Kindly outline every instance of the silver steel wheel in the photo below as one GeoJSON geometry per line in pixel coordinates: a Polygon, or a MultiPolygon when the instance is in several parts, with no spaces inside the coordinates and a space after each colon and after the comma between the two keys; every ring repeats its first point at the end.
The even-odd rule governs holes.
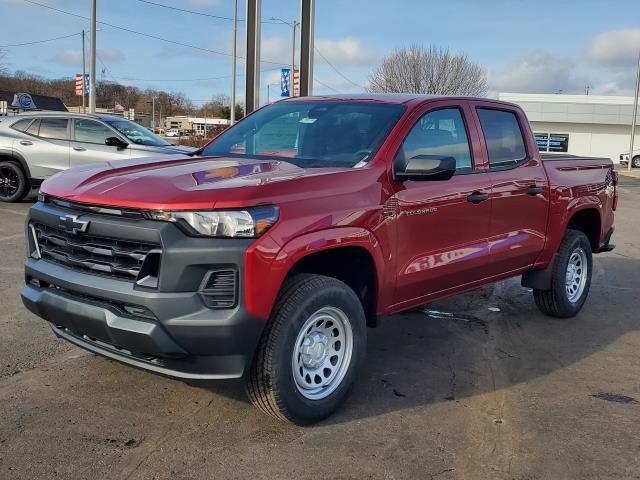
{"type": "Polygon", "coordinates": [[[346,314],[341,310],[335,307],[323,307],[312,315],[304,324],[297,337],[293,351],[292,360],[292,365],[295,384],[299,392],[305,397],[312,400],[319,400],[327,397],[341,384],[348,370],[351,360],[353,348],[353,334],[350,322],[346,314]]]}
{"type": "Polygon", "coordinates": [[[567,267],[565,282],[567,299],[572,303],[576,303],[581,297],[585,287],[587,279],[588,270],[587,256],[586,252],[580,246],[571,253],[567,267]]]}

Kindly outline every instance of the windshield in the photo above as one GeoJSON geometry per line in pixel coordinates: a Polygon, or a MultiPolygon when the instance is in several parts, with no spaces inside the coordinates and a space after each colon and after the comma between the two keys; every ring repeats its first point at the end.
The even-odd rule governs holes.
{"type": "Polygon", "coordinates": [[[364,102],[329,101],[285,101],[265,107],[221,134],[203,150],[203,155],[280,158],[304,168],[341,167],[349,168],[362,165],[371,160],[405,109],[404,105],[364,102]]]}
{"type": "Polygon", "coordinates": [[[169,146],[170,144],[140,125],[125,119],[110,120],[112,119],[104,121],[119,132],[124,135],[132,142],[139,145],[154,146],[169,146]]]}

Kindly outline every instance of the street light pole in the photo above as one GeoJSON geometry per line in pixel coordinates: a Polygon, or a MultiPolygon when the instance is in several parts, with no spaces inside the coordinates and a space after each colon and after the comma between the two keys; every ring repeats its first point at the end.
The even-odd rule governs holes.
{"type": "Polygon", "coordinates": [[[97,25],[96,14],[97,16],[96,7],[96,0],[91,0],[91,27],[90,50],[90,67],[89,102],[89,107],[90,113],[95,113],[96,105],[96,37],[97,25]]]}
{"type": "Polygon", "coordinates": [[[232,45],[232,70],[230,108],[230,123],[232,126],[235,122],[236,88],[237,73],[237,24],[238,0],[234,0],[233,40],[232,45]]]}
{"type": "Polygon", "coordinates": [[[86,114],[86,58],[85,51],[86,53],[85,44],[85,31],[83,28],[82,33],[82,105],[83,113],[86,114]]]}
{"type": "Polygon", "coordinates": [[[631,171],[632,167],[634,152],[635,129],[638,109],[638,104],[640,93],[640,52],[639,50],[638,58],[637,71],[634,104],[631,127],[631,134],[628,166],[628,170],[631,171]]]}
{"type": "Polygon", "coordinates": [[[153,96],[152,99],[152,112],[151,127],[154,131],[155,134],[155,96],[153,96]]]}

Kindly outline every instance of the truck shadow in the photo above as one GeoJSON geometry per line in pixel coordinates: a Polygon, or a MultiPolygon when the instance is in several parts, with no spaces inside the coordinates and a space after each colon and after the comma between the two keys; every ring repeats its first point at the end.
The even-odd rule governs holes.
{"type": "MultiPolygon", "coordinates": [[[[325,425],[345,423],[440,402],[463,402],[467,398],[525,383],[569,366],[606,347],[628,332],[640,329],[633,313],[637,305],[636,290],[640,261],[613,253],[595,257],[594,274],[589,298],[582,312],[573,319],[557,319],[546,317],[538,311],[530,291],[520,286],[519,278],[510,280],[431,304],[403,314],[381,318],[377,329],[368,329],[368,349],[365,363],[352,393],[344,406],[333,416],[321,423],[325,425]]],[[[248,402],[240,382],[209,384],[210,392],[239,401],[248,402]]]]}

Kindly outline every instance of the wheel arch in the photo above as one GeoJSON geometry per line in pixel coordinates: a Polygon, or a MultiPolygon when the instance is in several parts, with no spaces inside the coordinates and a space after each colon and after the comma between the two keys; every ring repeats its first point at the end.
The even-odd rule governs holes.
{"type": "Polygon", "coordinates": [[[0,161],[14,161],[18,163],[21,167],[28,181],[31,181],[31,173],[27,163],[24,157],[20,154],[12,150],[4,148],[0,148],[0,161]]]}

